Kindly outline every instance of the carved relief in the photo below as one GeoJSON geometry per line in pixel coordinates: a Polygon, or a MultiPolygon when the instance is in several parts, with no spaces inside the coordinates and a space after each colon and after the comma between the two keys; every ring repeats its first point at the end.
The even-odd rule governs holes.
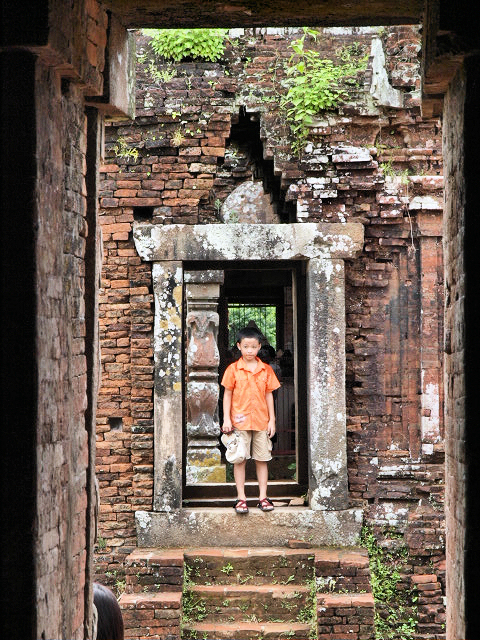
{"type": "Polygon", "coordinates": [[[216,311],[220,290],[219,285],[223,278],[223,272],[215,271],[186,272],[187,323],[187,352],[186,356],[187,370],[186,400],[187,418],[187,436],[186,477],[188,485],[199,482],[226,482],[225,465],[221,464],[219,445],[220,428],[217,413],[219,392],[218,375],[219,355],[217,341],[219,317],[216,311]]]}

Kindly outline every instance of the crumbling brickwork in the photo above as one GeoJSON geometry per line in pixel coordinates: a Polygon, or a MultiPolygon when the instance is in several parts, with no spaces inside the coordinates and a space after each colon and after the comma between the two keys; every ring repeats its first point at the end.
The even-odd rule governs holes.
{"type": "MultiPolygon", "coordinates": [[[[100,305],[100,330],[102,342],[102,374],[97,423],[97,470],[101,492],[99,542],[96,559],[99,575],[121,576],[123,559],[135,546],[134,510],[153,508],[153,299],[150,266],[137,256],[131,236],[133,220],[147,219],[155,224],[220,222],[221,207],[227,196],[244,180],[261,180],[275,204],[280,222],[361,222],[366,229],[363,255],[346,263],[346,328],[348,465],[351,502],[365,507],[365,517],[386,545],[394,544],[388,534],[401,535],[410,552],[404,578],[422,584],[416,576],[433,575],[444,585],[442,367],[442,163],[440,121],[421,117],[419,106],[419,36],[415,28],[399,27],[380,30],[325,30],[315,45],[326,55],[354,46],[371,53],[369,65],[340,111],[324,112],[313,122],[306,148],[300,159],[292,152],[292,138],[279,105],[285,62],[291,54],[289,45],[299,32],[279,29],[245,30],[232,35],[223,60],[217,63],[186,62],[174,66],[154,61],[145,36],[138,39],[139,61],[136,122],[112,122],[106,133],[106,154],[100,203],[104,246],[104,264],[100,305]],[[382,93],[370,93],[376,70],[372,40],[380,41],[386,58],[385,73],[392,99],[402,101],[394,107],[382,104],[382,93]],[[257,150],[245,131],[258,122],[257,150]]],[[[442,603],[423,594],[419,606],[419,638],[442,635],[442,603]]]]}
{"type": "Polygon", "coordinates": [[[82,638],[89,633],[90,610],[88,585],[90,537],[89,526],[94,502],[91,493],[92,480],[87,471],[91,440],[85,418],[89,380],[86,356],[86,324],[94,307],[86,309],[85,254],[88,234],[85,180],[86,176],[87,130],[83,95],[85,85],[91,94],[102,90],[107,17],[97,2],[89,2],[87,7],[82,3],[77,3],[78,21],[64,20],[64,29],[86,29],[87,56],[74,60],[79,51],[57,49],[67,58],[72,57],[69,69],[63,71],[74,80],[83,78],[83,86],[60,76],[58,68],[38,62],[36,84],[38,117],[37,149],[42,161],[38,166],[38,183],[51,185],[52,189],[38,192],[38,242],[46,252],[36,261],[37,277],[38,368],[39,402],[37,445],[38,486],[42,488],[37,501],[37,583],[36,606],[40,626],[36,637],[61,637],[82,638]]]}
{"type": "Polygon", "coordinates": [[[96,311],[99,275],[98,190],[98,166],[102,117],[95,108],[87,107],[89,97],[103,97],[103,108],[108,104],[108,13],[97,0],[81,0],[72,3],[50,2],[28,6],[11,5],[2,12],[2,219],[4,224],[2,256],[8,267],[8,287],[1,293],[8,324],[2,332],[3,394],[9,405],[2,412],[12,447],[3,446],[2,519],[4,523],[2,577],[5,586],[1,637],[92,638],[92,554],[96,500],[94,489],[95,421],[99,355],[96,311]],[[15,220],[7,231],[7,221],[15,220]]]}

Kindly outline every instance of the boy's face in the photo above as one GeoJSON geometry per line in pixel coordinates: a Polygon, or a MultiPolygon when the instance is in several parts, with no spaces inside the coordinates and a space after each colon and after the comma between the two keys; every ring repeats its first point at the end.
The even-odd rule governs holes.
{"type": "Polygon", "coordinates": [[[236,344],[241,353],[243,359],[248,362],[255,359],[261,347],[260,342],[255,338],[244,338],[236,344]]]}

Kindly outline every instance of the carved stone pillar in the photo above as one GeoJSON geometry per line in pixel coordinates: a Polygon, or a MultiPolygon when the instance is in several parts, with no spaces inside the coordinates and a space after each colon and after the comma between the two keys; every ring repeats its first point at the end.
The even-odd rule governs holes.
{"type": "Polygon", "coordinates": [[[187,415],[187,434],[186,477],[187,485],[202,482],[226,482],[226,466],[221,464],[221,456],[219,446],[220,429],[217,410],[219,393],[218,376],[219,355],[217,341],[219,317],[217,311],[220,289],[220,285],[223,281],[223,271],[209,270],[205,271],[187,271],[184,276],[187,308],[186,324],[187,334],[187,391],[186,395],[187,415]]]}

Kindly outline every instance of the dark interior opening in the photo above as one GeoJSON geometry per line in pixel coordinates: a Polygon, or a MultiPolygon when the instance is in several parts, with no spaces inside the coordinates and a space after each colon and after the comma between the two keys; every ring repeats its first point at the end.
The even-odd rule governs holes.
{"type": "Polygon", "coordinates": [[[276,174],[274,170],[274,162],[273,158],[266,157],[264,153],[264,147],[261,137],[260,114],[248,112],[245,107],[241,107],[237,116],[232,117],[232,123],[230,137],[227,141],[227,148],[225,162],[231,164],[233,175],[243,180],[250,176],[255,180],[262,181],[265,192],[270,194],[270,200],[282,223],[296,222],[296,203],[285,200],[285,192],[281,184],[281,174],[276,174]]]}
{"type": "Polygon", "coordinates": [[[111,417],[107,420],[109,421],[110,430],[113,431],[121,431],[123,428],[123,421],[122,417],[111,417]]]}
{"type": "Polygon", "coordinates": [[[133,211],[134,221],[147,221],[152,219],[154,212],[154,206],[134,206],[133,211]]]}
{"type": "MultiPolygon", "coordinates": [[[[228,364],[239,357],[231,324],[232,308],[244,310],[246,320],[250,311],[274,307],[275,311],[275,356],[271,357],[269,363],[277,373],[282,386],[275,394],[275,404],[277,433],[274,439],[273,458],[269,465],[269,491],[271,496],[287,504],[290,499],[305,494],[308,485],[305,379],[306,365],[304,264],[300,262],[264,262],[238,262],[185,265],[185,269],[221,269],[225,272],[219,303],[219,326],[218,345],[220,357],[219,382],[228,364]]],[[[187,485],[183,491],[189,506],[215,505],[224,506],[223,499],[229,499],[235,496],[235,487],[233,477],[233,467],[227,463],[227,483],[187,485]]],[[[255,496],[258,491],[253,461],[248,461],[246,471],[248,496],[255,496]]],[[[271,328],[260,355],[268,361],[265,348],[273,341],[271,328]]],[[[219,420],[222,424],[222,410],[223,388],[220,386],[219,411],[219,420]]]]}

